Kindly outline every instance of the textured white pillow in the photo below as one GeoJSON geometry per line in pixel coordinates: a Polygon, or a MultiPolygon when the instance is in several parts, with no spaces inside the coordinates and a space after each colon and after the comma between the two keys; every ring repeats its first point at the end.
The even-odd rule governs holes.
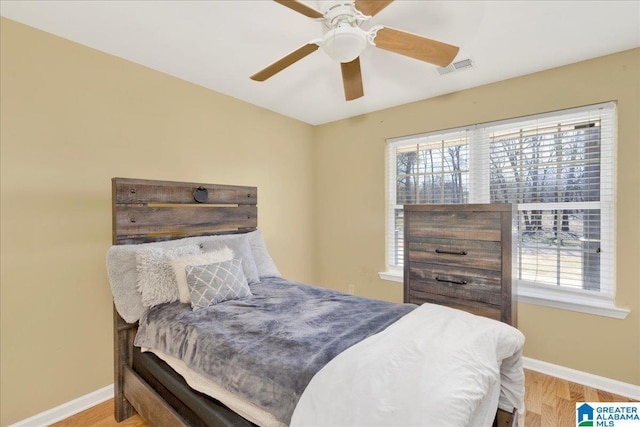
{"type": "Polygon", "coordinates": [[[191,299],[190,290],[187,281],[185,269],[188,265],[194,266],[198,266],[228,261],[234,258],[234,253],[230,248],[225,247],[219,250],[200,254],[198,255],[191,255],[178,258],[171,260],[171,266],[176,280],[179,297],[179,301],[185,303],[191,303],[191,299]]]}
{"type": "Polygon", "coordinates": [[[138,249],[135,253],[136,260],[137,280],[137,289],[140,293],[143,306],[150,307],[164,303],[176,301],[178,298],[177,286],[174,273],[170,264],[171,260],[178,257],[202,253],[199,245],[188,245],[170,249],[156,247],[147,247],[138,249]]]}

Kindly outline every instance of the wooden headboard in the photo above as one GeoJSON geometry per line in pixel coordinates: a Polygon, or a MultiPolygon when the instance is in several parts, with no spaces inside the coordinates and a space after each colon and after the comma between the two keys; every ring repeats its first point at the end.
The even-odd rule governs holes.
{"type": "MultiPolygon", "coordinates": [[[[206,235],[243,233],[257,229],[257,187],[119,178],[112,178],[112,240],[114,245],[143,243],[206,235]]],[[[182,426],[186,425],[179,414],[133,370],[133,342],[138,324],[129,324],[123,320],[114,308],[114,388],[115,418],[119,422],[133,415],[137,412],[153,424],[165,426],[182,426]]]]}
{"type": "Polygon", "coordinates": [[[194,236],[254,231],[257,226],[257,188],[253,187],[121,178],[112,178],[112,192],[113,244],[130,244],[166,240],[194,236]]]}

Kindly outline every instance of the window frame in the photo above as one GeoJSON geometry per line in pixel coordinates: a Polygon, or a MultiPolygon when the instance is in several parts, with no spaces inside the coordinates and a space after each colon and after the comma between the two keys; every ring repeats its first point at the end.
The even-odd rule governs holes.
{"type": "Polygon", "coordinates": [[[402,205],[397,205],[397,151],[398,147],[449,139],[459,139],[463,133],[468,138],[469,196],[467,203],[486,203],[489,199],[489,178],[485,175],[488,170],[477,165],[489,161],[488,145],[487,130],[523,126],[533,120],[546,120],[552,118],[559,121],[568,121],[570,117],[596,110],[602,110],[602,116],[611,120],[611,133],[601,137],[603,141],[608,138],[609,152],[603,152],[600,158],[600,169],[608,171],[612,179],[610,192],[602,192],[598,203],[601,214],[601,224],[612,224],[602,228],[601,240],[607,245],[605,249],[607,268],[610,274],[600,291],[594,291],[570,288],[566,286],[548,285],[521,280],[514,276],[513,281],[518,299],[522,302],[622,319],[626,317],[631,310],[615,307],[615,266],[616,262],[615,249],[615,190],[617,138],[616,129],[616,106],[613,101],[599,104],[492,122],[388,139],[386,154],[386,198],[385,253],[386,271],[378,273],[381,279],[397,282],[403,282],[403,267],[389,262],[396,257],[395,210],[402,205]]]}

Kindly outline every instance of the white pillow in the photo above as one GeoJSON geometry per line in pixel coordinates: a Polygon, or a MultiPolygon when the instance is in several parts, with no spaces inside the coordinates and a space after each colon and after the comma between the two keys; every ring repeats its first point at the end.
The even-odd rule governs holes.
{"type": "Polygon", "coordinates": [[[250,286],[251,285],[260,282],[258,270],[252,253],[252,249],[249,242],[249,239],[245,233],[240,235],[236,235],[232,238],[206,241],[202,243],[201,247],[203,252],[206,252],[218,250],[226,246],[232,249],[234,253],[234,257],[240,259],[242,263],[243,272],[250,286]]]}
{"type": "MultiPolygon", "coordinates": [[[[260,230],[257,230],[243,234],[216,235],[204,237],[203,246],[204,251],[216,249],[211,242],[222,242],[232,240],[248,238],[253,258],[258,272],[258,276],[260,280],[266,278],[278,278],[282,277],[268,251],[262,234],[260,230]]],[[[235,257],[241,257],[241,253],[236,253],[235,257]]],[[[247,270],[243,272],[247,275],[247,270]]]]}
{"type": "Polygon", "coordinates": [[[178,299],[178,291],[174,272],[170,264],[170,260],[183,256],[201,254],[202,252],[198,245],[188,245],[170,249],[158,247],[147,247],[141,248],[136,251],[137,288],[141,295],[142,303],[144,307],[153,307],[160,304],[172,302],[178,299]]]}
{"type": "Polygon", "coordinates": [[[179,301],[183,303],[191,303],[191,295],[187,280],[185,269],[188,265],[194,266],[198,266],[228,261],[234,258],[234,253],[230,248],[224,247],[219,250],[200,254],[198,255],[192,255],[176,258],[170,261],[175,277],[177,285],[179,297],[179,301]]]}
{"type": "Polygon", "coordinates": [[[281,274],[277,268],[267,249],[263,236],[260,230],[256,230],[246,234],[249,239],[250,244],[255,263],[259,274],[259,279],[268,278],[280,278],[281,274]]]}

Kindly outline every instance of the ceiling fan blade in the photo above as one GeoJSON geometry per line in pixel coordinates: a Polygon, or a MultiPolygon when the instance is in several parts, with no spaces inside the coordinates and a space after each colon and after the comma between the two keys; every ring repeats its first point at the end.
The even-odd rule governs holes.
{"type": "Polygon", "coordinates": [[[456,56],[459,50],[458,47],[388,27],[384,27],[379,29],[373,41],[375,46],[392,52],[444,67],[450,64],[456,56]]]}
{"type": "Polygon", "coordinates": [[[374,16],[394,1],[395,0],[355,0],[355,5],[356,9],[365,15],[370,16],[374,16]]]}
{"type": "Polygon", "coordinates": [[[289,8],[310,18],[323,18],[323,14],[311,7],[298,1],[294,0],[273,0],[278,3],[289,8]]]}
{"type": "Polygon", "coordinates": [[[341,63],[341,68],[344,88],[345,98],[348,101],[362,97],[364,94],[363,90],[361,70],[359,58],[357,58],[352,61],[347,63],[341,63]]]}
{"type": "Polygon", "coordinates": [[[308,43],[275,62],[267,67],[251,76],[250,79],[257,81],[263,81],[271,77],[299,60],[316,51],[319,47],[319,45],[314,43],[308,43]]]}

